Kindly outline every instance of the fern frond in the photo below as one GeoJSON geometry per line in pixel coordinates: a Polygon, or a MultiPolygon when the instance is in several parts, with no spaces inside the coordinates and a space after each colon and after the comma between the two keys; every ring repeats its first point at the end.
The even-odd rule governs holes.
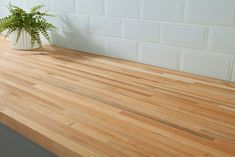
{"type": "Polygon", "coordinates": [[[16,34],[17,32],[16,43],[18,42],[22,32],[22,28],[19,28],[15,31],[17,31],[16,34]]]}
{"type": "Polygon", "coordinates": [[[30,12],[32,13],[36,13],[37,12],[45,6],[43,5],[38,5],[36,6],[32,8],[31,8],[30,12]]]}
{"type": "Polygon", "coordinates": [[[14,28],[9,28],[5,36],[6,39],[11,33],[12,33],[17,30],[14,28]]]}

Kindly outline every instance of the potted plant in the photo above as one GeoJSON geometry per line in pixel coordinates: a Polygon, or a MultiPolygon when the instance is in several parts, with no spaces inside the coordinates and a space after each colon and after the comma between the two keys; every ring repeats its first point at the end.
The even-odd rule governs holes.
{"type": "Polygon", "coordinates": [[[31,50],[35,48],[41,47],[42,45],[41,35],[43,35],[50,43],[50,38],[49,31],[54,31],[56,28],[53,24],[49,23],[44,17],[51,16],[53,15],[48,14],[48,11],[39,11],[45,6],[41,5],[38,5],[34,7],[29,11],[31,12],[27,12],[20,8],[16,6],[9,4],[8,8],[10,13],[10,15],[4,18],[0,19],[0,33],[1,35],[4,31],[6,33],[5,36],[6,37],[10,36],[12,48],[14,49],[21,50],[31,50]]]}

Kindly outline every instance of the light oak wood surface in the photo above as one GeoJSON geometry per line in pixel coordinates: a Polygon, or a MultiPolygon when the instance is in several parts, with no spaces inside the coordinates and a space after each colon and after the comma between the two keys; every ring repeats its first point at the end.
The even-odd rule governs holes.
{"type": "Polygon", "coordinates": [[[235,157],[235,83],[231,83],[213,79],[131,62],[54,47],[47,47],[33,52],[11,50],[7,41],[0,40],[0,122],[61,157],[180,157],[235,157]]]}

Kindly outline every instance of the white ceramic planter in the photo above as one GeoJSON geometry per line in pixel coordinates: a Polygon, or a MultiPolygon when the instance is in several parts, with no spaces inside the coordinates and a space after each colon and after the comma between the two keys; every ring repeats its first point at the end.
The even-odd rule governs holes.
{"type": "Polygon", "coordinates": [[[30,50],[34,49],[39,48],[39,46],[36,42],[34,45],[32,45],[31,40],[31,36],[24,30],[22,30],[20,37],[18,41],[19,42],[16,42],[17,36],[17,31],[13,32],[11,35],[11,45],[13,49],[20,50],[30,50]]]}

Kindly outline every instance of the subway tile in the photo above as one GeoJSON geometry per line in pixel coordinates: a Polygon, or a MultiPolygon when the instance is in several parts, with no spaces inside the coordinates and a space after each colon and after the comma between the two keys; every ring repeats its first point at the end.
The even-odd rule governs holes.
{"type": "Polygon", "coordinates": [[[88,16],[73,14],[65,14],[62,16],[62,20],[63,28],[68,31],[72,31],[77,32],[77,33],[82,31],[89,32],[90,30],[90,17],[88,16]]]}
{"type": "Polygon", "coordinates": [[[55,45],[56,45],[66,48],[72,49],[76,49],[77,47],[76,38],[77,40],[77,34],[72,32],[58,31],[56,32],[52,32],[51,35],[52,44],[55,45]]]}
{"type": "Polygon", "coordinates": [[[4,7],[8,5],[10,1],[11,0],[0,0],[0,6],[3,6],[4,7]]]}
{"type": "Polygon", "coordinates": [[[108,38],[107,43],[106,55],[117,58],[122,58],[127,60],[136,61],[138,60],[138,53],[137,48],[138,50],[138,46],[137,42],[133,41],[118,39],[112,38],[108,38]]]}
{"type": "Polygon", "coordinates": [[[141,17],[146,19],[150,19],[168,21],[180,21],[181,17],[182,4],[181,0],[141,0],[140,6],[141,8],[141,17]]]}
{"type": "Polygon", "coordinates": [[[62,30],[63,29],[63,25],[62,16],[63,18],[62,14],[50,13],[56,16],[50,16],[46,17],[46,20],[56,26],[58,30],[62,30]]]}
{"type": "Polygon", "coordinates": [[[233,0],[186,0],[185,15],[185,22],[201,24],[224,25],[235,25],[235,1],[233,0]]]}
{"type": "Polygon", "coordinates": [[[124,21],[124,38],[137,40],[151,42],[157,42],[157,37],[159,33],[158,31],[159,29],[159,25],[154,23],[142,22],[136,21],[132,21],[128,20],[130,21],[124,21]]]}
{"type": "Polygon", "coordinates": [[[209,29],[208,40],[208,49],[210,50],[222,52],[227,53],[235,54],[235,28],[227,28],[213,27],[209,29]]]}
{"type": "Polygon", "coordinates": [[[45,7],[45,9],[50,10],[50,0],[28,0],[28,4],[29,8],[31,8],[37,5],[44,5],[45,7]]]}
{"type": "Polygon", "coordinates": [[[12,4],[21,8],[27,11],[29,10],[28,1],[29,0],[10,0],[11,4],[12,4]]]}
{"type": "Polygon", "coordinates": [[[107,15],[110,16],[128,17],[138,17],[138,0],[108,0],[107,3],[107,15]]]}
{"type": "Polygon", "coordinates": [[[54,12],[69,13],[75,13],[75,0],[51,0],[50,7],[51,5],[51,11],[54,12]]]}
{"type": "Polygon", "coordinates": [[[92,53],[102,55],[106,54],[105,53],[105,37],[91,34],[89,33],[88,33],[83,32],[79,33],[77,37],[76,44],[77,45],[76,49],[79,50],[92,53]]]}
{"type": "Polygon", "coordinates": [[[161,24],[160,29],[161,30],[160,35],[160,43],[164,44],[168,44],[170,45],[183,47],[188,48],[202,49],[203,48],[204,40],[204,36],[205,32],[203,28],[204,27],[198,26],[189,25],[177,24],[161,24]]]}
{"type": "Polygon", "coordinates": [[[0,18],[1,18],[5,17],[9,15],[9,12],[7,8],[5,7],[0,7],[0,18]]]}
{"type": "Polygon", "coordinates": [[[192,50],[187,49],[183,49],[182,51],[181,64],[181,70],[184,71],[197,74],[206,76],[213,77],[225,80],[229,80],[229,69],[231,64],[232,58],[232,57],[228,55],[218,54],[220,53],[207,52],[192,50]]]}
{"type": "Polygon", "coordinates": [[[141,53],[140,58],[140,62],[147,64],[149,64],[166,68],[177,70],[179,65],[178,60],[180,49],[178,48],[171,47],[165,46],[161,46],[159,47],[155,44],[146,43],[142,43],[140,46],[140,51],[141,53]]]}
{"type": "MultiPolygon", "coordinates": [[[[48,0],[0,0],[0,6],[4,6],[4,7],[9,5],[10,2],[12,5],[17,5],[15,6],[22,7],[23,9],[27,9],[28,11],[28,8],[35,7],[33,6],[38,5],[45,4],[47,7],[47,3],[48,5],[50,1],[48,0]]],[[[47,8],[49,9],[48,6],[47,8]]]]}
{"type": "Polygon", "coordinates": [[[76,5],[77,13],[81,14],[94,15],[104,15],[104,0],[77,0],[76,3],[76,5]]]}
{"type": "Polygon", "coordinates": [[[92,18],[91,19],[91,29],[92,33],[104,35],[115,36],[121,36],[121,20],[117,19],[110,18],[98,17],[94,17],[92,18]]]}

